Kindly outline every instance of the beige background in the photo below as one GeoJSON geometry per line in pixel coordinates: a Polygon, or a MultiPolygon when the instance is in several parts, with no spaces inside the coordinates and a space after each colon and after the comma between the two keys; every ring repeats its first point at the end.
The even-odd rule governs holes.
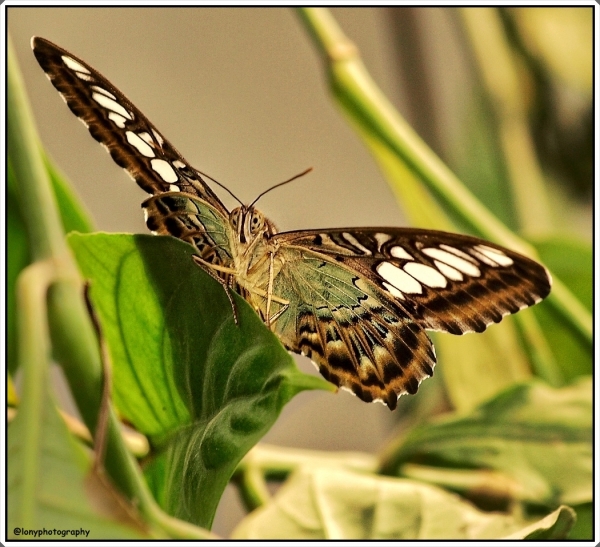
{"type": "MultiPolygon", "coordinates": [[[[43,142],[59,166],[66,172],[102,231],[146,232],[139,206],[145,195],[111,160],[64,105],[37,65],[28,43],[33,34],[50,39],[94,66],[120,88],[152,121],[193,165],[227,185],[242,201],[249,202],[261,191],[312,166],[314,173],[263,198],[259,206],[283,230],[319,227],[404,224],[399,207],[368,152],[330,99],[320,61],[296,14],[291,9],[208,9],[204,8],[158,9],[53,9],[9,8],[8,25],[20,61],[43,142]]],[[[279,445],[340,450],[378,451],[392,432],[397,417],[380,404],[365,404],[345,392],[333,393],[301,393],[287,407],[265,440],[279,445]]],[[[413,116],[403,101],[398,72],[402,60],[394,47],[395,34],[388,9],[345,8],[332,11],[346,33],[356,43],[371,74],[391,100],[409,119],[413,116]]],[[[429,10],[431,29],[429,42],[444,40],[444,55],[455,56],[446,10],[429,10]]],[[[214,531],[226,535],[241,514],[235,493],[229,488],[218,512],[214,531]]],[[[442,78],[450,63],[440,57],[437,74],[442,78]]],[[[315,372],[308,360],[297,360],[306,372],[315,372]]],[[[217,188],[227,206],[235,204],[217,188]]]]}

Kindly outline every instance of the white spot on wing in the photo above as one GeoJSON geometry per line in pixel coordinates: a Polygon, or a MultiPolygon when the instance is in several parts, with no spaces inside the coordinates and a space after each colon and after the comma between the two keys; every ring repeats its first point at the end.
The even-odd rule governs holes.
{"type": "Polygon", "coordinates": [[[514,263],[513,260],[501,251],[484,245],[477,245],[474,249],[480,252],[495,262],[505,267],[511,266],[514,263]]]}
{"type": "Polygon", "coordinates": [[[94,81],[93,77],[91,75],[79,72],[75,72],[78,78],[82,79],[82,80],[90,82],[94,81]]]}
{"type": "Polygon", "coordinates": [[[135,177],[128,169],[124,168],[124,170],[131,179],[135,182],[136,182],[136,178],[135,177]]]}
{"type": "Polygon", "coordinates": [[[131,131],[127,131],[126,134],[127,141],[138,150],[140,154],[150,158],[155,157],[154,152],[150,146],[136,134],[131,131]]]}
{"type": "Polygon", "coordinates": [[[489,257],[480,252],[475,248],[472,248],[470,252],[470,253],[478,259],[482,263],[492,267],[497,267],[500,265],[489,258],[489,257]]]}
{"type": "Polygon", "coordinates": [[[61,57],[66,66],[75,71],[87,74],[90,74],[90,72],[87,68],[77,61],[69,56],[64,55],[61,57]]]}
{"type": "Polygon", "coordinates": [[[103,94],[112,99],[115,100],[118,98],[115,96],[110,92],[98,86],[91,86],[91,89],[103,94]]]}
{"type": "Polygon", "coordinates": [[[118,127],[122,129],[124,128],[127,121],[125,117],[121,116],[121,115],[111,111],[108,115],[108,118],[113,121],[116,125],[118,127]]]}
{"type": "Polygon", "coordinates": [[[342,237],[349,243],[353,246],[361,251],[366,255],[372,255],[371,251],[358,242],[358,241],[352,234],[347,232],[343,232],[342,237]]]}
{"type": "Polygon", "coordinates": [[[173,183],[178,181],[178,177],[172,167],[167,161],[160,159],[152,159],[151,163],[153,170],[157,172],[164,181],[168,183],[173,183]]]}
{"type": "Polygon", "coordinates": [[[443,274],[448,278],[455,281],[463,281],[463,276],[461,272],[444,263],[434,259],[434,263],[439,270],[443,274]]]}
{"type": "MultiPolygon", "coordinates": [[[[351,389],[347,387],[342,385],[343,386],[340,386],[341,389],[351,394],[356,397],[356,395],[351,389]]],[[[382,399],[375,399],[371,402],[384,402],[380,400],[382,399]]],[[[318,369],[318,366],[317,367],[318,369]]]]}
{"type": "Polygon", "coordinates": [[[406,263],[403,268],[407,273],[415,278],[422,283],[430,287],[444,288],[447,284],[447,279],[436,270],[427,265],[414,262],[406,263]]]}
{"type": "Polygon", "coordinates": [[[179,160],[175,160],[174,162],[173,160],[173,165],[178,168],[185,168],[186,166],[184,163],[179,160]]]}
{"type": "Polygon", "coordinates": [[[139,133],[139,137],[149,144],[150,145],[154,145],[154,142],[151,135],[150,134],[146,132],[141,132],[143,133],[139,133]]]}
{"type": "Polygon", "coordinates": [[[178,186],[174,184],[170,184],[169,189],[169,191],[174,192],[179,192],[181,191],[179,187],[178,186]]]}
{"type": "Polygon", "coordinates": [[[469,255],[463,252],[456,248],[445,244],[440,244],[440,248],[445,250],[455,255],[460,257],[473,263],[477,262],[469,255]]]}
{"type": "Polygon", "coordinates": [[[376,233],[374,236],[377,242],[378,246],[378,250],[380,251],[382,246],[392,238],[393,237],[388,234],[384,233],[376,233]]]}
{"type": "Polygon", "coordinates": [[[395,287],[387,282],[383,282],[383,286],[394,296],[403,300],[405,299],[404,296],[401,291],[400,291],[395,287]]]}
{"type": "Polygon", "coordinates": [[[475,277],[479,277],[481,274],[479,268],[474,264],[463,259],[456,255],[438,248],[428,248],[423,249],[423,253],[442,262],[443,262],[465,274],[475,277]]]}
{"type": "Polygon", "coordinates": [[[422,293],[422,286],[418,281],[396,266],[388,262],[382,262],[377,267],[377,271],[381,277],[402,292],[410,294],[418,294],[422,293]]]}
{"type": "Polygon", "coordinates": [[[403,247],[399,246],[395,246],[391,248],[390,253],[393,257],[401,259],[411,260],[415,260],[413,258],[403,247]]]}
{"type": "Polygon", "coordinates": [[[92,98],[100,105],[106,108],[119,114],[129,120],[132,120],[132,116],[125,108],[115,101],[106,96],[96,92],[92,93],[92,98]]]}

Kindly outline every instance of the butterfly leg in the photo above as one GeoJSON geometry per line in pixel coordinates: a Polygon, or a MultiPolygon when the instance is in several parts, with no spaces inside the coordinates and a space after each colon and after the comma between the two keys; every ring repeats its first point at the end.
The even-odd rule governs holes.
{"type": "Polygon", "coordinates": [[[239,325],[237,310],[231,294],[231,288],[229,282],[218,276],[216,272],[220,271],[229,275],[233,275],[235,272],[231,269],[211,264],[205,261],[197,255],[193,255],[192,257],[194,261],[201,269],[207,273],[222,286],[229,300],[231,306],[235,324],[239,325]]]}
{"type": "Polygon", "coordinates": [[[269,255],[269,280],[267,289],[266,316],[266,325],[270,328],[271,319],[270,316],[270,311],[273,294],[274,269],[273,266],[273,255],[272,251],[269,255]]]}
{"type": "Polygon", "coordinates": [[[268,319],[267,326],[271,326],[289,307],[289,303],[287,304],[283,304],[281,309],[272,316],[268,317],[268,319]]]}
{"type": "Polygon", "coordinates": [[[272,323],[274,323],[289,307],[289,302],[280,299],[273,296],[274,268],[274,254],[270,252],[269,257],[270,261],[269,268],[269,281],[267,289],[267,298],[265,320],[266,325],[270,328],[272,323]],[[274,301],[282,305],[281,309],[271,316],[270,312],[271,304],[274,301]]]}

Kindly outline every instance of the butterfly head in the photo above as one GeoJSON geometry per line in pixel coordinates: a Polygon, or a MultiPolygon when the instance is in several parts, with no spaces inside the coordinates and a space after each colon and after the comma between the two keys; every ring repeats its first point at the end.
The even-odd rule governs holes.
{"type": "Polygon", "coordinates": [[[260,211],[253,207],[242,206],[231,211],[230,216],[230,222],[233,229],[237,236],[239,243],[244,244],[249,244],[258,238],[268,238],[274,235],[277,231],[273,223],[266,218],[260,211]]]}

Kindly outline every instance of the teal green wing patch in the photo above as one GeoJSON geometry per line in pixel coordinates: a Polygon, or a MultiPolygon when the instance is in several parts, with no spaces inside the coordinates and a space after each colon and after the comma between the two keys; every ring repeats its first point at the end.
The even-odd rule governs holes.
{"type": "Polygon", "coordinates": [[[189,243],[197,248],[199,256],[206,262],[218,265],[229,266],[232,260],[231,239],[228,219],[217,209],[203,200],[192,195],[181,192],[167,192],[150,197],[141,204],[145,212],[147,227],[154,233],[164,235],[171,235],[189,243]]]}

